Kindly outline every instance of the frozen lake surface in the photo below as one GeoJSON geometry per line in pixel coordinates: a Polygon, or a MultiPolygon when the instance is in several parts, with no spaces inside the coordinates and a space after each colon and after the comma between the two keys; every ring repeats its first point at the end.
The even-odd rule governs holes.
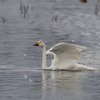
{"type": "MultiPolygon", "coordinates": [[[[21,14],[20,7],[20,0],[1,0],[0,3],[0,100],[99,100],[100,98],[100,41],[100,12],[97,17],[94,13],[95,6],[97,2],[94,0],[88,0],[88,3],[84,4],[77,1],[79,0],[22,0],[22,5],[29,6],[28,11],[25,17],[21,14]],[[46,42],[47,48],[48,50],[52,46],[60,42],[64,42],[73,43],[87,47],[87,50],[83,51],[83,57],[79,62],[88,66],[98,68],[98,71],[80,71],[76,72],[64,71],[50,71],[34,70],[37,68],[41,68],[41,63],[42,53],[40,47],[32,47],[38,40],[42,40],[46,42]],[[58,15],[57,23],[52,23],[52,17],[58,15]]],[[[53,58],[48,56],[48,66],[50,66],[51,60],[53,58]]]]}

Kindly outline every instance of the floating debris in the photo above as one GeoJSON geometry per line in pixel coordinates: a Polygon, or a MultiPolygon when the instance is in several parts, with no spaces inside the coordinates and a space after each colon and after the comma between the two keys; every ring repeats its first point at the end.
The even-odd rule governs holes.
{"type": "Polygon", "coordinates": [[[31,79],[28,80],[31,82],[33,82],[33,80],[31,79]]]}
{"type": "Polygon", "coordinates": [[[24,13],[24,17],[25,19],[27,12],[28,14],[28,10],[29,6],[27,5],[28,6],[23,5],[24,13]]]}
{"type": "Polygon", "coordinates": [[[28,77],[27,75],[24,76],[26,80],[28,77]]]}
{"type": "Polygon", "coordinates": [[[100,0],[98,0],[98,1],[95,8],[95,14],[98,15],[98,13],[100,6],[100,0]]]}
{"type": "Polygon", "coordinates": [[[28,10],[29,6],[27,5],[25,5],[27,6],[23,5],[22,1],[20,1],[20,10],[22,15],[23,13],[25,19],[27,12],[28,14],[28,10]]]}
{"type": "Polygon", "coordinates": [[[22,15],[23,13],[22,1],[20,1],[20,9],[22,15]]]}
{"type": "Polygon", "coordinates": [[[72,42],[75,42],[73,39],[72,42]]]}
{"type": "Polygon", "coordinates": [[[31,7],[31,10],[33,10],[33,7],[31,7]]]}
{"type": "Polygon", "coordinates": [[[87,0],[78,0],[83,3],[87,3],[87,0]]]}
{"type": "MultiPolygon", "coordinates": [[[[98,0],[96,5],[95,8],[95,15],[98,15],[98,13],[100,6],[100,0],[98,0]]],[[[78,0],[83,3],[87,3],[87,0],[78,0]]]]}
{"type": "Polygon", "coordinates": [[[3,23],[5,23],[5,19],[6,18],[2,17],[3,23]]]}
{"type": "Polygon", "coordinates": [[[22,55],[27,56],[27,54],[24,54],[22,55]]]}
{"type": "Polygon", "coordinates": [[[52,17],[52,23],[57,23],[57,19],[59,17],[56,15],[52,17]]]}

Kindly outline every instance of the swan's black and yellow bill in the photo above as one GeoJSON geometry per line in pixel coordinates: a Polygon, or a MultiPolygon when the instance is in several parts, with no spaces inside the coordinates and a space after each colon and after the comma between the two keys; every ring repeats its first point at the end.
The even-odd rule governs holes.
{"type": "Polygon", "coordinates": [[[37,43],[32,46],[39,46],[41,42],[37,42],[37,43]]]}
{"type": "Polygon", "coordinates": [[[34,44],[33,46],[40,46],[38,44],[34,44]]]}

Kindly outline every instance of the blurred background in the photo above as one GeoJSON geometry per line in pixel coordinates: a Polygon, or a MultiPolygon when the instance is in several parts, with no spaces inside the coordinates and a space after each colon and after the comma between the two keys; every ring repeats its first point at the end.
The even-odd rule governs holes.
{"type": "MultiPolygon", "coordinates": [[[[57,100],[66,100],[67,98],[70,100],[89,100],[100,99],[100,85],[99,87],[100,81],[100,74],[97,72],[43,72],[39,70],[33,70],[37,68],[41,68],[41,61],[42,55],[41,48],[32,46],[38,41],[41,40],[45,41],[47,48],[48,49],[56,44],[60,42],[64,42],[76,44],[81,45],[87,47],[87,50],[82,52],[83,56],[79,63],[81,63],[91,67],[95,67],[100,68],[100,14],[99,9],[96,14],[95,10],[98,0],[89,0],[85,3],[83,3],[78,0],[0,0],[0,93],[0,100],[36,100],[34,99],[43,100],[57,100]]],[[[48,66],[50,66],[52,56],[48,56],[48,66]]]]}

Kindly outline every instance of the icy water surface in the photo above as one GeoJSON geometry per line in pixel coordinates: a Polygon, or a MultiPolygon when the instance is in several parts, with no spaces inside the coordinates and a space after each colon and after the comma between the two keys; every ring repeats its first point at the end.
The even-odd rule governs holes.
{"type": "MultiPolygon", "coordinates": [[[[93,0],[88,0],[88,3],[84,4],[77,1],[79,0],[22,0],[22,4],[24,8],[28,6],[28,12],[25,16],[23,13],[21,15],[20,4],[20,0],[0,0],[0,100],[99,100],[100,98],[100,70],[99,72],[100,66],[100,12],[97,17],[94,13],[95,6],[97,2],[93,0]],[[43,40],[46,44],[48,50],[52,46],[60,42],[64,42],[73,43],[87,47],[87,50],[83,51],[83,57],[79,62],[88,66],[98,68],[97,71],[69,71],[50,71],[34,70],[41,67],[41,61],[42,53],[40,47],[32,47],[38,40],[43,40]],[[52,17],[57,15],[57,23],[52,21],[52,17]]],[[[47,61],[49,67],[50,65],[52,56],[50,56],[47,61]]]]}

